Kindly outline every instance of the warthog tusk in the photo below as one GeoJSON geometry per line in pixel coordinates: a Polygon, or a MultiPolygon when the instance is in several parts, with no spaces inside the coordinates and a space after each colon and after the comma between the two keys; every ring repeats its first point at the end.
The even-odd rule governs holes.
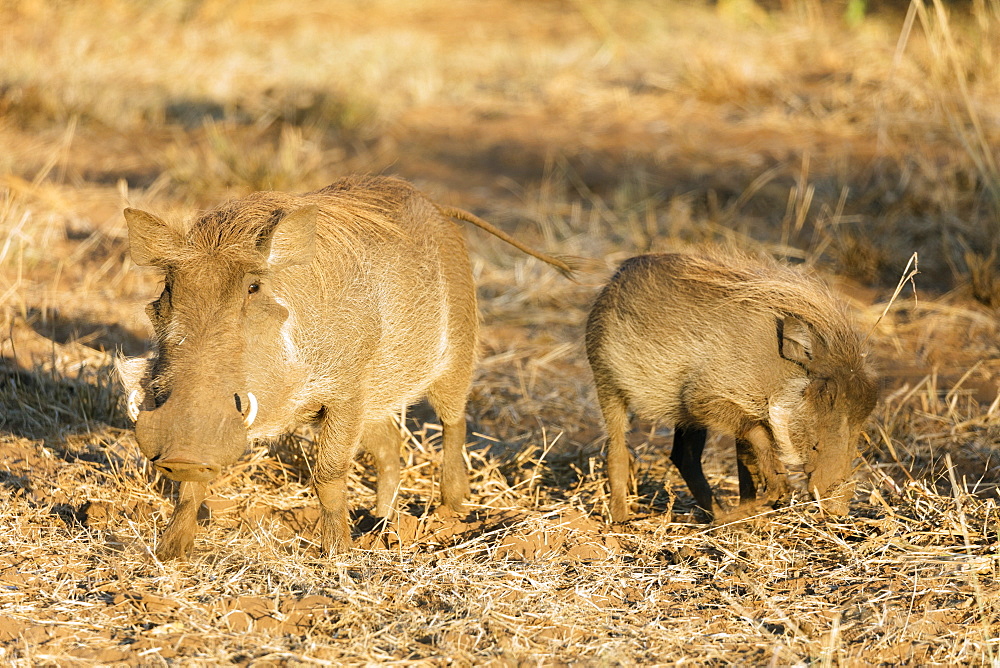
{"type": "Polygon", "coordinates": [[[129,394],[127,402],[127,414],[133,422],[137,421],[140,411],[138,400],[139,391],[134,389],[129,394]]]}
{"type": "Polygon", "coordinates": [[[247,413],[244,417],[244,423],[247,428],[251,427],[255,419],[258,408],[258,403],[256,397],[251,391],[247,394],[250,406],[247,413]]]}

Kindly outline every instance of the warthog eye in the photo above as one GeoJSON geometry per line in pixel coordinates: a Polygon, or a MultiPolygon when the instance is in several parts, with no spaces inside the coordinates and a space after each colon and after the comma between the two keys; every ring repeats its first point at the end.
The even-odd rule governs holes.
{"type": "Polygon", "coordinates": [[[260,290],[260,284],[257,282],[251,282],[248,287],[248,295],[252,295],[256,293],[260,290]]]}

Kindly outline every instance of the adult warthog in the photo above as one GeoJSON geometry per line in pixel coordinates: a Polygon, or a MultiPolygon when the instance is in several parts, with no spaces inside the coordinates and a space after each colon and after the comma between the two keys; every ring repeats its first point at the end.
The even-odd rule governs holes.
{"type": "Polygon", "coordinates": [[[473,370],[478,327],[476,296],[464,238],[453,218],[469,221],[568,274],[571,269],[559,260],[536,253],[489,224],[465,212],[436,206],[403,180],[380,178],[348,178],[305,196],[263,191],[228,203],[199,217],[185,233],[147,212],[126,208],[131,257],[138,266],[153,265],[165,271],[162,294],[146,308],[155,332],[154,358],[121,360],[119,366],[139,447],[161,473],[180,482],[179,501],[156,550],[161,560],[183,556],[191,551],[198,512],[210,480],[244,453],[249,441],[273,438],[303,423],[317,423],[314,486],[321,505],[323,553],[345,550],[352,544],[346,492],[347,471],[361,446],[373,454],[378,471],[376,516],[390,513],[399,482],[400,436],[393,419],[408,405],[426,396],[444,425],[441,488],[444,505],[458,510],[470,492],[464,455],[466,402],[473,370]]]}
{"type": "Polygon", "coordinates": [[[854,489],[850,476],[861,430],[877,399],[877,382],[868,363],[864,342],[841,303],[821,283],[790,267],[720,252],[713,257],[675,254],[638,256],[625,262],[596,299],[587,324],[586,348],[608,434],[607,461],[613,521],[625,521],[629,516],[626,498],[633,463],[625,441],[628,408],[644,419],[662,419],[676,427],[671,457],[700,507],[720,521],[745,517],[763,504],[782,500],[789,492],[786,467],[804,467],[810,490],[830,513],[845,514],[854,489]],[[703,473],[701,458],[708,428],[735,436],[741,506],[730,511],[717,501],[703,473]]]}

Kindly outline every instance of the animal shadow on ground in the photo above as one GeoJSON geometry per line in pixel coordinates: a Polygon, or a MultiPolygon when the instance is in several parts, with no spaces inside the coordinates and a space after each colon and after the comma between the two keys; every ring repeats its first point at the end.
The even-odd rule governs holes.
{"type": "Polygon", "coordinates": [[[88,321],[49,317],[44,325],[38,325],[39,311],[29,309],[29,320],[14,318],[6,321],[0,342],[0,432],[4,445],[0,452],[0,486],[12,496],[23,496],[31,506],[60,518],[69,530],[77,530],[88,522],[87,502],[79,502],[62,490],[78,488],[81,482],[64,485],[55,483],[64,477],[71,478],[82,471],[103,478],[121,471],[136,470],[135,451],[121,442],[129,424],[121,408],[121,396],[109,355],[93,345],[108,349],[122,344],[138,349],[139,341],[126,332],[88,321]],[[38,332],[48,328],[51,337],[38,332]],[[91,345],[80,344],[79,339],[87,340],[91,345]]]}
{"type": "Polygon", "coordinates": [[[37,335],[60,346],[85,346],[96,351],[109,354],[117,352],[129,356],[139,356],[148,352],[151,346],[146,338],[117,323],[102,322],[85,316],[67,316],[57,309],[43,311],[36,308],[30,308],[24,321],[37,335]]]}
{"type": "MultiPolygon", "coordinates": [[[[57,447],[74,436],[86,436],[106,426],[125,428],[127,423],[120,406],[120,390],[113,374],[112,358],[107,352],[81,343],[70,337],[69,332],[90,332],[87,338],[93,342],[107,335],[101,333],[104,326],[64,319],[50,321],[46,326],[58,335],[55,339],[42,334],[29,322],[16,317],[6,323],[4,335],[0,342],[0,399],[5,409],[0,417],[0,429],[15,437],[44,441],[47,447],[57,447]]],[[[117,333],[114,338],[119,342],[129,341],[129,336],[121,337],[117,333]]]]}

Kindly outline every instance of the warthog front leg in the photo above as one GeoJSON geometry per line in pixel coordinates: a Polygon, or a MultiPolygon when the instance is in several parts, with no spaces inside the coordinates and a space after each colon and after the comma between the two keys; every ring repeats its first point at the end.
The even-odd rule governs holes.
{"type": "Polygon", "coordinates": [[[207,493],[208,484],[203,482],[181,482],[179,487],[178,500],[170,521],[160,538],[156,551],[156,556],[163,561],[179,558],[185,558],[190,554],[197,526],[197,519],[198,511],[207,493]]]}
{"type": "Polygon", "coordinates": [[[737,454],[737,462],[740,490],[740,505],[736,508],[716,516],[716,520],[722,522],[739,520],[754,514],[762,507],[769,506],[786,497],[790,490],[786,470],[776,455],[777,450],[770,433],[763,427],[758,425],[749,430],[743,438],[736,438],[737,454]],[[761,487],[764,492],[763,497],[758,498],[757,494],[761,487]]]}
{"type": "Polygon", "coordinates": [[[315,488],[321,507],[321,548],[323,556],[344,552],[350,549],[353,545],[347,505],[347,475],[346,469],[342,475],[325,480],[315,480],[315,488]]]}
{"type": "Polygon", "coordinates": [[[338,406],[334,408],[328,408],[317,438],[317,459],[314,475],[314,486],[321,508],[321,541],[323,555],[328,555],[349,550],[353,545],[348,511],[347,490],[347,477],[354,459],[361,445],[361,426],[358,420],[359,414],[349,406],[338,406]]]}
{"type": "Polygon", "coordinates": [[[704,474],[701,459],[705,445],[707,432],[704,428],[675,427],[673,445],[671,453],[671,460],[678,469],[695,499],[699,507],[716,519],[726,514],[726,510],[716,499],[704,474]]]}
{"type": "Polygon", "coordinates": [[[401,440],[399,428],[391,417],[383,421],[366,425],[362,439],[363,447],[374,457],[377,471],[377,484],[376,503],[373,515],[377,517],[388,517],[393,509],[398,491],[400,475],[400,448],[401,440]]]}
{"type": "Polygon", "coordinates": [[[752,444],[744,439],[736,439],[737,459],[737,468],[739,483],[740,505],[753,502],[757,499],[757,486],[761,484],[759,468],[752,444]]]}
{"type": "Polygon", "coordinates": [[[765,427],[759,425],[752,428],[746,435],[746,439],[750,444],[757,467],[757,474],[756,479],[764,484],[766,491],[762,503],[772,504],[788,496],[790,492],[786,469],[777,456],[777,447],[770,433],[765,427]]]}

